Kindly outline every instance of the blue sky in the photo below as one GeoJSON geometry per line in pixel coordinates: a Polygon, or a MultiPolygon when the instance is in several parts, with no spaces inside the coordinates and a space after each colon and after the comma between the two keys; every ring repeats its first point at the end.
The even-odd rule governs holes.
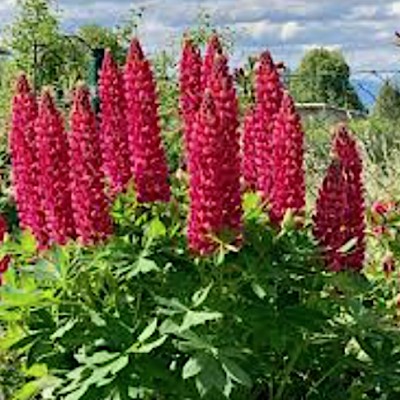
{"type": "MultiPolygon", "coordinates": [[[[270,48],[276,59],[285,60],[290,67],[295,67],[304,51],[316,46],[325,46],[342,50],[354,70],[367,69],[400,69],[400,48],[394,46],[394,31],[400,28],[400,1],[376,0],[202,0],[58,0],[59,7],[62,11],[63,25],[66,30],[72,30],[79,24],[94,22],[110,26],[120,22],[131,6],[145,7],[144,18],[139,32],[145,46],[149,51],[170,44],[172,40],[194,22],[200,8],[207,9],[213,16],[214,22],[219,26],[228,26],[237,32],[237,44],[234,59],[238,62],[247,55],[255,53],[265,48],[270,48]]],[[[10,20],[16,0],[0,0],[0,27],[10,20]]]]}

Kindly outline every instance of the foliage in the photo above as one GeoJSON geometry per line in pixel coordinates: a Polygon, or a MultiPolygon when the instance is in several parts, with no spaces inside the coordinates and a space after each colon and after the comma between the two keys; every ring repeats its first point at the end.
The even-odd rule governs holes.
{"type": "Polygon", "coordinates": [[[0,318],[8,333],[2,336],[0,347],[8,346],[20,355],[28,382],[13,395],[15,399],[43,398],[60,399],[163,399],[167,398],[248,399],[395,399],[399,397],[400,381],[396,366],[399,360],[400,335],[391,321],[395,314],[382,300],[381,293],[362,276],[328,274],[320,269],[315,247],[307,230],[294,230],[288,217],[280,234],[270,229],[254,195],[245,197],[246,216],[246,245],[240,252],[223,244],[215,257],[199,260],[186,252],[181,216],[173,204],[148,207],[136,205],[131,194],[118,198],[113,213],[119,234],[101,247],[84,249],[74,244],[54,249],[38,258],[31,236],[24,234],[6,244],[2,251],[13,254],[14,266],[6,275],[8,285],[1,289],[0,318]]]}
{"type": "Polygon", "coordinates": [[[23,70],[32,76],[38,87],[42,85],[57,82],[63,71],[65,58],[60,30],[58,17],[52,9],[50,0],[19,0],[17,3],[17,15],[13,23],[7,30],[6,43],[10,48],[12,52],[18,68],[23,70]]]}
{"type": "Polygon", "coordinates": [[[400,90],[393,84],[387,80],[381,87],[377,98],[374,105],[373,112],[374,117],[380,119],[392,121],[398,121],[400,118],[400,90]]]}
{"type": "Polygon", "coordinates": [[[290,90],[297,101],[302,103],[313,102],[322,102],[350,109],[362,110],[363,106],[349,80],[350,76],[350,69],[343,56],[339,51],[332,51],[322,48],[309,50],[303,58],[290,80],[290,90]]]}

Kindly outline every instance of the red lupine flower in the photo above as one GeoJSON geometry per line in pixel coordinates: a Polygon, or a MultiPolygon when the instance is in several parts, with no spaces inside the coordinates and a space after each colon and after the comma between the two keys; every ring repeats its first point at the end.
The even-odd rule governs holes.
{"type": "Polygon", "coordinates": [[[361,269],[365,256],[365,212],[364,191],[362,179],[362,161],[357,146],[356,142],[350,135],[345,125],[339,125],[336,131],[336,135],[334,143],[334,153],[342,162],[344,166],[346,175],[347,191],[348,201],[349,207],[346,214],[347,228],[351,238],[356,239],[356,243],[353,250],[348,254],[347,263],[351,268],[357,269],[361,269]]]}
{"type": "MultiPolygon", "coordinates": [[[[5,256],[1,261],[0,259],[0,287],[4,283],[3,278],[3,274],[8,270],[11,259],[9,256],[5,256]]],[[[7,223],[4,217],[5,216],[0,215],[0,241],[1,243],[4,239],[7,232],[7,223]]]]}
{"type": "Polygon", "coordinates": [[[201,85],[202,91],[206,90],[208,85],[208,81],[212,73],[214,64],[215,63],[215,59],[217,55],[222,55],[222,46],[218,37],[215,33],[210,38],[208,42],[205,54],[201,71],[201,85]]]}
{"type": "Polygon", "coordinates": [[[170,201],[170,190],[168,182],[168,168],[162,142],[157,107],[156,88],[149,61],[145,59],[140,44],[137,39],[133,39],[126,62],[124,76],[126,107],[126,116],[130,154],[137,194],[139,202],[170,201]]]}
{"type": "Polygon", "coordinates": [[[185,39],[180,64],[180,109],[184,124],[185,141],[186,149],[189,148],[191,130],[191,126],[195,116],[195,114],[199,109],[202,97],[201,90],[201,73],[202,61],[199,49],[188,39],[185,39]]]}
{"type": "Polygon", "coordinates": [[[224,208],[222,222],[224,227],[233,233],[238,234],[240,231],[242,223],[242,207],[240,181],[241,175],[240,138],[238,115],[238,103],[232,77],[229,72],[227,58],[222,55],[218,55],[215,60],[213,70],[208,83],[208,88],[215,102],[216,111],[220,120],[220,134],[223,145],[223,153],[222,151],[219,158],[221,173],[221,179],[220,183],[222,190],[222,199],[224,208]]]}
{"type": "Polygon", "coordinates": [[[261,54],[256,73],[256,126],[257,132],[255,146],[256,151],[255,156],[255,162],[257,170],[257,187],[265,200],[270,200],[273,182],[273,152],[272,139],[274,123],[274,119],[280,108],[283,92],[282,86],[278,72],[269,52],[267,51],[261,54]]]}
{"type": "Polygon", "coordinates": [[[35,121],[37,114],[37,108],[36,101],[32,93],[31,89],[25,76],[21,76],[18,80],[15,94],[13,102],[12,117],[12,128],[10,134],[10,142],[12,165],[12,177],[14,193],[21,228],[31,230],[35,237],[40,247],[45,247],[48,242],[48,238],[44,214],[41,203],[41,197],[38,180],[39,171],[37,163],[36,144],[34,128],[35,121]]]}
{"type": "Polygon", "coordinates": [[[256,128],[256,120],[255,111],[253,107],[247,111],[245,118],[243,131],[243,159],[242,172],[245,184],[248,189],[252,190],[256,190],[257,186],[257,182],[256,157],[256,137],[257,133],[256,128]]]}
{"type": "Polygon", "coordinates": [[[68,239],[74,237],[74,228],[73,215],[71,205],[71,195],[69,175],[69,152],[68,139],[64,127],[63,117],[57,109],[53,100],[49,92],[45,91],[42,97],[35,125],[36,141],[38,160],[40,193],[42,202],[42,206],[45,213],[46,223],[50,241],[61,245],[66,243],[68,239]]]}
{"type": "Polygon", "coordinates": [[[189,154],[190,186],[189,194],[190,196],[190,207],[188,233],[189,247],[193,251],[202,255],[212,253],[216,248],[216,244],[211,235],[216,235],[221,231],[223,214],[222,211],[222,195],[220,157],[224,150],[224,143],[221,139],[221,131],[220,120],[214,102],[213,98],[210,92],[206,92],[200,111],[197,115],[194,125],[194,132],[192,144],[189,154]]]}
{"type": "Polygon", "coordinates": [[[351,238],[347,236],[345,216],[344,210],[350,206],[347,203],[345,174],[342,163],[338,160],[334,160],[329,167],[322,184],[318,197],[316,205],[316,212],[314,216],[314,234],[323,250],[326,264],[334,271],[338,271],[345,268],[345,255],[339,251],[351,238]]]}
{"type": "Polygon", "coordinates": [[[387,279],[390,278],[390,277],[395,270],[395,259],[392,253],[390,252],[384,256],[384,257],[382,261],[383,273],[384,271],[385,276],[387,279]]]}
{"type": "Polygon", "coordinates": [[[324,251],[326,263],[331,269],[336,271],[346,269],[360,270],[362,268],[365,254],[365,231],[363,190],[361,174],[362,170],[362,163],[355,142],[344,127],[340,126],[337,130],[334,142],[334,154],[335,158],[329,168],[319,193],[314,220],[314,233],[324,251]],[[345,248],[350,244],[350,249],[345,248]]]}
{"type": "Polygon", "coordinates": [[[112,226],[109,214],[109,205],[104,192],[104,176],[102,172],[102,161],[100,155],[100,149],[99,136],[96,125],[96,117],[91,107],[89,91],[85,87],[80,87],[75,91],[73,107],[71,115],[70,152],[70,172],[72,199],[72,205],[77,235],[84,244],[91,244],[104,239],[112,232],[112,226]]]}
{"type": "Polygon", "coordinates": [[[276,114],[275,119],[273,135],[273,180],[271,217],[272,221],[279,223],[284,216],[286,211],[291,210],[297,215],[301,214],[305,206],[305,183],[304,164],[303,160],[304,156],[304,134],[301,125],[300,117],[297,113],[292,99],[288,93],[285,93],[282,100],[280,111],[276,114]]]}
{"type": "Polygon", "coordinates": [[[110,51],[106,50],[100,75],[99,84],[99,93],[101,104],[101,125],[100,123],[101,146],[104,172],[109,181],[111,192],[115,194],[125,190],[131,178],[131,169],[129,153],[127,128],[125,118],[125,109],[124,94],[122,74],[114,60],[110,51]]]}
{"type": "Polygon", "coordinates": [[[371,212],[378,215],[382,217],[386,216],[386,214],[396,209],[396,202],[392,201],[375,201],[372,206],[371,208],[371,212]]]}

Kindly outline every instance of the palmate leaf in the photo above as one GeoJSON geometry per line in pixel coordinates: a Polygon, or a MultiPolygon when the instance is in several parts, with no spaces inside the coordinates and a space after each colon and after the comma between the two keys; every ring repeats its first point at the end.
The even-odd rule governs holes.
{"type": "Polygon", "coordinates": [[[192,311],[190,309],[185,315],[181,327],[180,325],[180,330],[183,331],[189,330],[191,328],[198,325],[203,325],[207,322],[211,321],[215,321],[221,319],[223,315],[221,313],[217,312],[192,311]]]}

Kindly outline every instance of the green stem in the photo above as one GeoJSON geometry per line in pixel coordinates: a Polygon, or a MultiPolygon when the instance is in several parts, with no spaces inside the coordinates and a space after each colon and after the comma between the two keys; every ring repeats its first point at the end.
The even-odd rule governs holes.
{"type": "Polygon", "coordinates": [[[338,362],[332,367],[314,384],[308,391],[305,397],[305,400],[307,400],[314,390],[320,386],[320,384],[334,372],[342,362],[341,360],[338,362]]]}
{"type": "Polygon", "coordinates": [[[275,397],[275,400],[281,400],[283,395],[290,376],[299,357],[303,349],[304,343],[305,342],[301,342],[295,349],[290,360],[287,365],[284,371],[283,377],[275,397]]]}

